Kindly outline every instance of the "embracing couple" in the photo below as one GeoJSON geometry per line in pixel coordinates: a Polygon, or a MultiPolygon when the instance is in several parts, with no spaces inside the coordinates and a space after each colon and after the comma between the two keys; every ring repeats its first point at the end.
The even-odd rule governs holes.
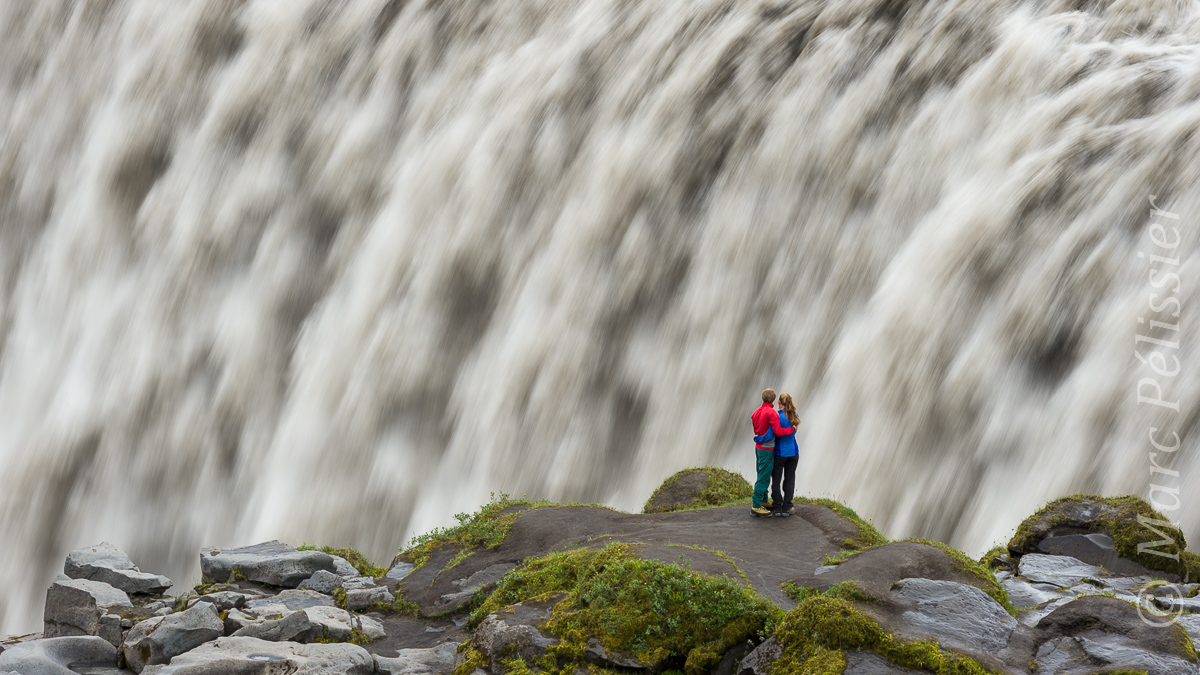
{"type": "Polygon", "coordinates": [[[779,413],[773,407],[776,397],[775,390],[767,389],[762,392],[762,405],[751,414],[755,437],[757,461],[757,475],[752,502],[752,516],[789,516],[796,512],[792,503],[798,457],[798,448],[795,438],[796,428],[800,422],[792,396],[786,393],[779,396],[779,413]],[[771,488],[771,500],[767,501],[768,482],[771,488]]]}

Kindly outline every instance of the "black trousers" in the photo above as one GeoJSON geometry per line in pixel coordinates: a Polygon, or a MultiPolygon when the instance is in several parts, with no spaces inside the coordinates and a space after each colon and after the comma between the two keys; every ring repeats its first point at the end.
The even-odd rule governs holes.
{"type": "Polygon", "coordinates": [[[798,454],[788,457],[775,456],[771,485],[773,506],[776,511],[785,511],[791,508],[794,493],[795,475],[798,462],[798,454]]]}

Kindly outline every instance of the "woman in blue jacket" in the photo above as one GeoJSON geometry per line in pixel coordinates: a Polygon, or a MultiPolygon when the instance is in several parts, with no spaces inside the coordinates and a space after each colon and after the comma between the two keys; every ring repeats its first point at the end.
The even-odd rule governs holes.
{"type": "Polygon", "coordinates": [[[784,435],[776,435],[770,428],[765,435],[755,437],[755,443],[763,442],[775,435],[775,460],[771,484],[772,502],[776,516],[791,516],[795,511],[792,501],[794,495],[795,473],[798,462],[798,448],[795,438],[795,428],[801,423],[791,394],[784,393],[779,396],[780,414],[779,424],[785,430],[791,429],[791,433],[784,435]]]}

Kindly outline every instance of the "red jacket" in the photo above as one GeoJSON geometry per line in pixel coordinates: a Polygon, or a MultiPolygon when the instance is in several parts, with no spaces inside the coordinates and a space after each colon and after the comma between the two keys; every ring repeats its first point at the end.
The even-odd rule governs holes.
{"type": "MultiPolygon", "coordinates": [[[[778,415],[771,403],[763,402],[761,406],[752,413],[752,422],[755,437],[765,434],[768,428],[772,429],[776,436],[786,435],[790,433],[795,433],[794,429],[785,429],[780,425],[778,415]]],[[[775,440],[764,443],[756,444],[757,449],[771,449],[775,447],[775,440]]]]}

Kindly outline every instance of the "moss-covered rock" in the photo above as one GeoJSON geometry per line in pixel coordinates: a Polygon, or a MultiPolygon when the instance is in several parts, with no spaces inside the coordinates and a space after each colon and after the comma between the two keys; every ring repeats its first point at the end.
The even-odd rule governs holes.
{"type": "Polygon", "coordinates": [[[821,595],[808,598],[785,616],[774,636],[782,645],[782,654],[770,669],[770,675],[789,675],[793,673],[840,673],[845,667],[847,650],[871,650],[891,663],[923,671],[949,675],[983,675],[993,672],[968,657],[941,651],[936,643],[924,641],[905,642],[888,633],[868,614],[858,609],[849,600],[821,595]]]}
{"type": "Polygon", "coordinates": [[[646,514],[672,512],[676,511],[722,505],[750,498],[753,494],[753,488],[744,477],[739,474],[723,469],[714,467],[699,467],[682,470],[668,478],[651,496],[645,505],[642,512],[646,514]]]}
{"type": "Polygon", "coordinates": [[[726,577],[701,574],[681,566],[638,557],[636,545],[612,544],[600,550],[583,549],[547,555],[509,573],[469,621],[472,628],[480,625],[487,616],[519,603],[551,597],[562,592],[566,597],[556,602],[551,616],[537,629],[560,642],[545,649],[547,656],[535,664],[506,664],[506,670],[520,671],[523,666],[554,673],[570,673],[602,654],[615,663],[652,664],[658,671],[667,666],[695,675],[710,672],[728,650],[763,632],[771,631],[783,613],[752,590],[726,577]]]}
{"type": "Polygon", "coordinates": [[[1188,573],[1188,562],[1183,555],[1186,543],[1182,532],[1167,523],[1167,519],[1138,496],[1110,497],[1077,494],[1054,500],[1022,522],[1008,546],[1010,552],[1017,556],[1038,551],[1039,543],[1050,537],[1077,534],[1105,533],[1112,538],[1117,554],[1121,557],[1139,564],[1150,570],[1157,570],[1186,577],[1188,573]]]}

